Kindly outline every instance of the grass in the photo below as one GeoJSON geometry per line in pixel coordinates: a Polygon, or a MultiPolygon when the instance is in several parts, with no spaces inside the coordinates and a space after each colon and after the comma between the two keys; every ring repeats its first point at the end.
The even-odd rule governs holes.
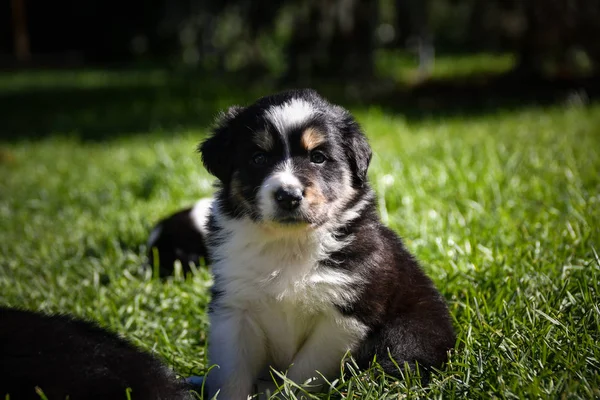
{"type": "MultiPolygon", "coordinates": [[[[335,382],[330,394],[319,398],[375,399],[386,398],[600,398],[600,105],[575,103],[470,116],[429,117],[419,120],[377,108],[358,108],[353,110],[369,136],[375,154],[370,171],[371,182],[379,194],[382,219],[403,237],[448,301],[458,334],[457,346],[446,368],[435,376],[430,386],[424,389],[409,375],[406,381],[385,380],[371,371],[357,372],[348,380],[335,382]]],[[[202,375],[207,369],[205,354],[210,275],[205,267],[186,277],[176,276],[163,283],[142,269],[147,235],[154,221],[212,192],[212,179],[203,169],[194,147],[206,135],[205,122],[178,126],[125,124],[121,132],[118,127],[126,112],[88,117],[91,109],[61,103],[58,97],[50,107],[60,112],[54,120],[40,102],[22,111],[13,103],[0,111],[5,131],[16,127],[23,136],[6,135],[0,145],[0,300],[2,304],[52,312],[67,312],[93,320],[122,334],[146,350],[155,352],[181,375],[202,375]],[[92,126],[95,121],[111,128],[106,137],[95,133],[93,141],[72,128],[92,126]],[[45,125],[35,117],[43,113],[45,125]]],[[[63,77],[56,80],[83,92],[117,86],[136,86],[136,80],[106,78],[103,72],[76,75],[74,84],[63,77]]],[[[0,76],[0,87],[14,99],[36,88],[24,74],[0,76]]],[[[171,104],[175,120],[180,113],[180,93],[168,93],[156,104],[139,97],[142,113],[171,104]]],[[[257,90],[238,91],[211,91],[219,108],[231,101],[251,100],[257,90]]],[[[207,100],[200,91],[185,92],[185,116],[207,100]]],[[[36,75],[44,82],[53,82],[52,73],[36,75]]],[[[161,85],[161,75],[151,75],[151,84],[161,85]]]]}
{"type": "MultiPolygon", "coordinates": [[[[435,57],[431,70],[427,77],[435,80],[453,79],[451,80],[470,78],[474,76],[481,77],[486,77],[508,73],[516,64],[516,57],[508,52],[499,54],[467,54],[459,56],[442,54],[435,57]]],[[[383,76],[388,77],[399,83],[410,84],[418,80],[418,71],[419,63],[417,54],[389,51],[378,51],[376,59],[377,72],[383,76]]]]}

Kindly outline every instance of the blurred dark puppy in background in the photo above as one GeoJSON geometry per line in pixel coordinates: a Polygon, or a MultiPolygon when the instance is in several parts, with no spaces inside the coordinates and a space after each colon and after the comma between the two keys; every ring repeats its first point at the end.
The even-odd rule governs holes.
{"type": "Polygon", "coordinates": [[[175,262],[180,262],[184,274],[190,271],[190,264],[199,265],[204,261],[205,265],[209,263],[205,241],[206,237],[206,225],[213,199],[206,198],[200,200],[193,206],[177,212],[159,221],[153,228],[147,241],[148,257],[148,263],[151,268],[158,267],[160,277],[165,277],[173,274],[175,262]]]}
{"type": "Polygon", "coordinates": [[[176,378],[173,372],[152,355],[142,351],[127,341],[93,323],[62,315],[49,315],[4,307],[0,307],[0,398],[19,400],[40,400],[39,389],[50,400],[58,399],[87,400],[127,399],[128,389],[132,400],[191,400],[195,398],[190,394],[188,385],[176,378]]]}

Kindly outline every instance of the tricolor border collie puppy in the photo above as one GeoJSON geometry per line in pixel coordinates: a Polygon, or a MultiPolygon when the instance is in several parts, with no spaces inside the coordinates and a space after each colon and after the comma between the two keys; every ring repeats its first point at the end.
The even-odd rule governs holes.
{"type": "Polygon", "coordinates": [[[312,90],[294,90],[262,98],[248,107],[232,107],[220,117],[212,135],[200,145],[204,166],[220,181],[207,224],[207,245],[214,276],[213,296],[210,305],[209,362],[218,366],[207,375],[206,382],[210,397],[220,391],[220,399],[246,399],[270,367],[287,372],[287,377],[299,383],[321,381],[321,375],[335,379],[345,354],[349,351],[361,367],[368,367],[375,358],[387,374],[400,376],[398,365],[419,366],[422,372],[441,366],[456,341],[445,301],[394,232],[384,226],[378,217],[374,193],[367,181],[367,171],[371,158],[371,149],[359,125],[344,108],[329,103],[312,90]]]}
{"type": "Polygon", "coordinates": [[[188,384],[178,380],[173,372],[152,355],[142,351],[127,341],[93,323],[64,315],[50,315],[0,306],[0,399],[41,400],[40,389],[49,400],[60,399],[85,400],[127,399],[129,395],[132,400],[191,400],[197,397],[190,395],[188,384]]]}

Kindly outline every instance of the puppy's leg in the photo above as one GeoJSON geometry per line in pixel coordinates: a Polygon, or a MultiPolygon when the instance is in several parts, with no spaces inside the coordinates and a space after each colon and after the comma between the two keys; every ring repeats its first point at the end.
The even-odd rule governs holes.
{"type": "MultiPolygon", "coordinates": [[[[388,375],[400,377],[406,365],[413,371],[418,362],[420,374],[424,384],[428,381],[432,368],[440,368],[447,359],[448,351],[455,346],[455,337],[451,321],[445,304],[441,296],[435,292],[426,293],[406,296],[408,298],[418,298],[419,302],[406,307],[409,311],[401,314],[396,318],[388,321],[376,331],[371,333],[361,344],[361,348],[355,353],[356,360],[361,368],[369,368],[375,355],[377,362],[388,375]]],[[[427,291],[427,286],[423,285],[422,289],[427,291]]]]}
{"type": "Polygon", "coordinates": [[[211,328],[209,336],[209,358],[211,365],[218,365],[209,372],[207,379],[208,392],[211,399],[219,391],[218,399],[231,400],[245,400],[252,392],[254,382],[266,362],[266,351],[264,334],[253,318],[246,311],[227,309],[217,309],[210,315],[211,323],[211,328]]]}
{"type": "MultiPolygon", "coordinates": [[[[400,375],[399,366],[402,370],[406,363],[413,371],[418,362],[421,376],[427,383],[433,367],[438,369],[447,359],[447,352],[454,346],[455,338],[450,322],[443,316],[437,319],[430,319],[407,315],[403,319],[399,319],[396,323],[381,329],[379,333],[367,342],[376,343],[370,350],[370,361],[375,354],[380,365],[387,374],[394,376],[400,375]]],[[[427,315],[424,311],[421,315],[427,315]]]]}
{"type": "Polygon", "coordinates": [[[294,359],[293,364],[289,369],[287,376],[296,383],[302,384],[309,380],[309,384],[305,386],[307,390],[321,390],[324,381],[321,375],[330,378],[339,375],[342,359],[348,350],[352,350],[357,342],[365,335],[366,329],[361,323],[349,318],[328,316],[322,318],[294,359]]]}

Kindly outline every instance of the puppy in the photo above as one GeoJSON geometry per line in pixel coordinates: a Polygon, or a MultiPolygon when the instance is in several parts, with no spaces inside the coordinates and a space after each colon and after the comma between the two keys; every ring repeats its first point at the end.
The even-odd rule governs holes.
{"type": "Polygon", "coordinates": [[[42,398],[35,390],[41,390],[49,400],[57,399],[85,400],[128,399],[126,391],[130,390],[130,398],[134,400],[193,400],[187,385],[176,379],[174,373],[153,356],[138,349],[126,341],[92,323],[60,315],[47,315],[4,307],[0,307],[0,399],[38,400],[42,398]]]}
{"type": "Polygon", "coordinates": [[[404,364],[427,372],[442,365],[456,340],[445,301],[396,234],[381,223],[376,208],[375,194],[367,182],[367,171],[371,158],[371,149],[359,125],[344,108],[329,103],[312,90],[294,90],[262,98],[247,107],[232,107],[219,118],[212,135],[199,146],[204,167],[220,181],[207,225],[207,247],[215,279],[210,306],[209,362],[218,365],[206,378],[210,396],[220,391],[220,399],[245,399],[269,367],[288,372],[286,376],[301,384],[306,382],[321,383],[321,375],[333,379],[339,374],[341,360],[349,351],[361,367],[367,368],[375,358],[388,375],[399,376],[404,364]]]}
{"type": "Polygon", "coordinates": [[[425,372],[442,365],[456,340],[445,301],[396,234],[382,224],[376,210],[375,196],[367,181],[371,150],[361,128],[345,109],[329,103],[312,90],[294,90],[262,98],[248,107],[232,107],[220,117],[211,137],[200,145],[204,167],[220,181],[207,226],[207,246],[214,276],[213,296],[210,305],[209,362],[219,365],[206,376],[210,396],[218,392],[221,399],[246,399],[253,387],[269,367],[285,372],[293,381],[321,383],[321,375],[335,379],[345,354],[349,351],[361,367],[368,367],[375,358],[387,374],[400,376],[397,365],[419,366],[425,372]]]}

